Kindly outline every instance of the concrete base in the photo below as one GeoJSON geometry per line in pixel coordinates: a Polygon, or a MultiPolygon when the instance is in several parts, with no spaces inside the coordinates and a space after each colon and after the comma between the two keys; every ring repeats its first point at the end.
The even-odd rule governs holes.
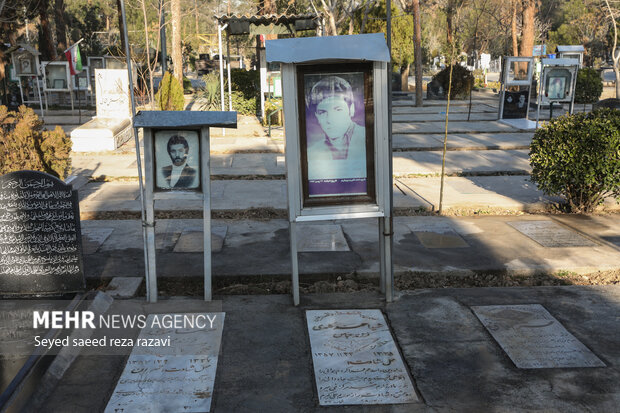
{"type": "Polygon", "coordinates": [[[97,117],[92,120],[79,127],[71,132],[72,148],[73,152],[89,152],[108,151],[116,149],[131,138],[131,123],[130,119],[106,118],[97,117]]]}
{"type": "Polygon", "coordinates": [[[536,122],[528,119],[522,118],[520,119],[501,119],[498,121],[508,125],[509,125],[518,129],[525,130],[535,130],[536,128],[536,122]]]}

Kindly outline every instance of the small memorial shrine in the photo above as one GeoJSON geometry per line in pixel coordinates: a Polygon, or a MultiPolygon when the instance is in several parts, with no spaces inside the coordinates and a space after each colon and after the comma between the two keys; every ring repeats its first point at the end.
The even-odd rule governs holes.
{"type": "Polygon", "coordinates": [[[575,89],[577,74],[579,67],[579,60],[575,59],[562,58],[558,59],[542,59],[542,68],[539,92],[539,110],[541,105],[550,105],[550,116],[553,117],[553,104],[560,104],[569,103],[569,113],[573,114],[574,106],[575,89]]]}
{"type": "Polygon", "coordinates": [[[39,171],[19,171],[0,176],[0,296],[31,296],[60,295],[84,290],[85,284],[83,266],[79,206],[77,193],[72,187],[54,176],[39,171]]]}
{"type": "Polygon", "coordinates": [[[42,96],[43,82],[41,78],[41,71],[39,59],[40,53],[35,49],[29,45],[25,44],[20,44],[8,50],[9,54],[10,53],[14,76],[10,76],[18,83],[21,100],[23,104],[38,104],[43,112],[43,103],[42,96]]]}
{"type": "Polygon", "coordinates": [[[143,128],[144,133],[145,185],[143,197],[145,209],[145,239],[148,262],[148,276],[146,280],[148,302],[157,302],[157,289],[155,247],[155,219],[154,200],[191,199],[201,200],[203,204],[203,236],[205,301],[210,301],[212,296],[211,285],[211,201],[210,174],[210,148],[209,127],[237,128],[237,112],[181,111],[141,111],[134,117],[133,126],[137,128],[143,128]]]}
{"type": "Polygon", "coordinates": [[[267,63],[281,63],[286,140],[286,159],[289,223],[292,266],[293,300],[296,306],[299,302],[299,270],[297,258],[297,223],[375,217],[379,222],[381,257],[381,285],[387,296],[391,298],[391,278],[389,230],[390,204],[390,155],[388,133],[388,65],[390,58],[384,35],[379,33],[358,35],[270,40],[266,41],[266,55],[267,63]]]}
{"type": "Polygon", "coordinates": [[[506,56],[503,61],[501,77],[500,102],[499,113],[499,121],[519,129],[527,130],[536,128],[536,122],[528,119],[531,91],[531,87],[534,65],[534,58],[530,57],[518,57],[506,56]]]}

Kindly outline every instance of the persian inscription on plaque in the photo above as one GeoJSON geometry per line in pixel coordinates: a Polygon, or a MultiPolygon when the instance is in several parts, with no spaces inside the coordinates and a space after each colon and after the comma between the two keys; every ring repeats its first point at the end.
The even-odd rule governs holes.
{"type": "Polygon", "coordinates": [[[306,312],[314,369],[320,405],[396,404],[417,402],[418,400],[410,377],[390,332],[384,317],[380,310],[310,310],[306,312]]]}
{"type": "MultiPolygon", "coordinates": [[[[215,317],[212,328],[207,320],[205,328],[152,328],[154,315],[147,317],[146,327],[141,330],[139,339],[169,339],[169,345],[164,347],[134,347],[123,372],[105,409],[105,413],[130,412],[205,412],[210,411],[225,313],[208,313],[208,319],[215,317]]],[[[190,316],[199,314],[182,314],[190,316]]]]}
{"type": "Polygon", "coordinates": [[[517,221],[515,222],[508,222],[509,225],[544,247],[569,247],[592,246],[597,246],[594,242],[552,221],[517,221]]]}
{"type": "Polygon", "coordinates": [[[564,328],[544,307],[538,304],[527,305],[508,305],[476,306],[472,308],[478,318],[518,368],[528,369],[545,368],[605,367],[604,363],[583,344],[564,328]]]}
{"type": "Polygon", "coordinates": [[[73,191],[71,186],[48,174],[35,171],[19,171],[0,176],[0,293],[10,295],[37,295],[76,292],[84,289],[81,235],[77,192],[73,191]]]}

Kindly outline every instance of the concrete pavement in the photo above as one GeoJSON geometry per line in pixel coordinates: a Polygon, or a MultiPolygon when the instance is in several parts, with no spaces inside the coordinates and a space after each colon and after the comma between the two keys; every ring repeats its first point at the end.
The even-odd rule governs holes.
{"type": "MultiPolygon", "coordinates": [[[[225,296],[211,303],[185,299],[165,299],[152,306],[133,300],[147,312],[225,311],[226,315],[211,408],[212,412],[476,412],[484,411],[503,412],[611,412],[617,410],[620,394],[617,384],[620,379],[620,330],[618,326],[620,286],[592,287],[566,287],[447,289],[421,290],[400,294],[392,304],[385,304],[376,293],[304,294],[300,307],[293,307],[289,296],[225,296]],[[358,309],[381,308],[411,375],[419,398],[416,404],[324,407],[319,406],[312,366],[312,356],[305,319],[305,309],[358,309]],[[540,304],[604,363],[605,367],[519,369],[471,311],[474,306],[497,305],[540,304]]],[[[45,412],[70,412],[103,411],[125,364],[126,356],[79,356],[44,402],[45,412]]],[[[127,302],[116,301],[108,311],[112,313],[127,302]]]]}

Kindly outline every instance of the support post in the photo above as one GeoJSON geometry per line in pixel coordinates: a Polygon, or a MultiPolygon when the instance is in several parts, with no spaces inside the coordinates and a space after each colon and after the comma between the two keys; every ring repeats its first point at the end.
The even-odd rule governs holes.
{"type": "Polygon", "coordinates": [[[291,253],[292,275],[292,287],[293,301],[295,306],[298,306],[300,302],[299,285],[299,272],[298,265],[297,242],[296,227],[296,223],[292,221],[289,222],[290,246],[291,253]]]}
{"type": "Polygon", "coordinates": [[[380,277],[379,281],[380,285],[380,292],[385,295],[386,289],[386,274],[387,270],[386,266],[385,247],[385,239],[384,235],[385,231],[385,217],[379,217],[378,222],[380,254],[380,277]]]}
{"type": "Polygon", "coordinates": [[[204,282],[204,301],[212,301],[212,261],[211,214],[211,199],[210,176],[210,146],[209,127],[202,128],[201,157],[202,159],[201,174],[203,193],[203,236],[204,282]]]}
{"type": "MultiPolygon", "coordinates": [[[[156,303],[157,299],[156,270],[155,251],[154,216],[152,187],[149,192],[148,203],[150,211],[150,220],[148,215],[148,211],[146,207],[147,201],[143,183],[142,170],[142,163],[140,153],[140,145],[138,131],[134,126],[134,134],[141,204],[141,218],[143,233],[145,261],[145,276],[147,291],[147,301],[156,303]]],[[[132,123],[135,116],[135,99],[133,87],[133,78],[130,49],[128,40],[124,1],[125,0],[121,0],[121,17],[123,21],[123,33],[126,55],[131,107],[131,113],[132,123]]],[[[146,133],[144,139],[145,149],[147,144],[151,144],[150,134],[147,138],[146,133]]],[[[145,167],[147,173],[149,173],[149,166],[148,163],[145,167]]],[[[151,175],[153,166],[150,166],[151,175]]]]}
{"type": "MultiPolygon", "coordinates": [[[[223,111],[225,110],[224,95],[224,79],[223,70],[222,47],[222,32],[226,26],[221,27],[218,23],[218,44],[219,62],[220,80],[221,102],[221,110],[223,111]]],[[[222,128],[222,133],[225,137],[225,130],[226,129],[222,128]]]]}
{"type": "Polygon", "coordinates": [[[230,36],[228,32],[227,33],[226,39],[227,45],[227,76],[228,82],[229,104],[229,111],[232,111],[232,93],[231,86],[232,82],[231,77],[231,69],[230,48],[230,36]]]}

